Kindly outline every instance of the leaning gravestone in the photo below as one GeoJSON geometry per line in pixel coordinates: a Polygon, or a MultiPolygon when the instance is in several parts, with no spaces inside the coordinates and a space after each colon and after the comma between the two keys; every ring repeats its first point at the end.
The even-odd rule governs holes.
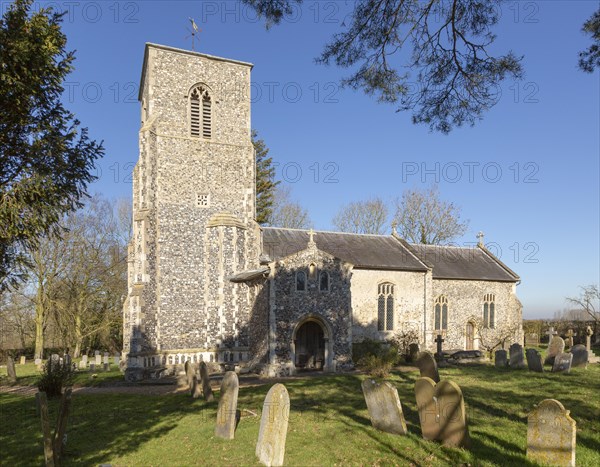
{"type": "Polygon", "coordinates": [[[14,382],[18,381],[17,380],[16,370],[14,361],[12,357],[8,355],[7,360],[7,373],[9,381],[14,382]]]}
{"type": "Polygon", "coordinates": [[[556,356],[553,365],[552,372],[565,372],[569,373],[572,365],[573,354],[569,353],[561,353],[556,356]]]}
{"type": "Polygon", "coordinates": [[[517,343],[515,343],[510,346],[509,351],[510,358],[509,363],[510,368],[524,368],[525,364],[523,351],[523,347],[517,343]]]}
{"type": "Polygon", "coordinates": [[[224,374],[221,386],[215,430],[215,436],[226,439],[234,439],[237,417],[237,404],[239,388],[239,383],[237,375],[234,371],[229,371],[224,374]]]}
{"type": "Polygon", "coordinates": [[[21,365],[25,365],[26,363],[26,358],[25,356],[21,356],[20,359],[20,363],[21,365]]]}
{"type": "Polygon", "coordinates": [[[421,377],[416,380],[415,385],[415,392],[417,408],[419,416],[423,440],[437,440],[439,433],[439,425],[437,422],[437,414],[436,403],[434,399],[435,395],[435,383],[431,378],[425,377],[421,377]]]}
{"type": "Polygon", "coordinates": [[[426,377],[430,378],[436,383],[440,381],[439,375],[436,362],[433,356],[430,352],[424,351],[419,353],[417,356],[416,364],[420,371],[420,377],[426,377]]]}
{"type": "Polygon", "coordinates": [[[459,386],[455,383],[448,380],[444,380],[437,384],[435,392],[438,406],[438,416],[440,427],[440,431],[439,438],[443,445],[447,446],[468,448],[470,445],[470,438],[467,426],[466,414],[462,392],[459,386]]]}
{"type": "Polygon", "coordinates": [[[192,386],[190,391],[191,393],[192,398],[196,399],[200,397],[202,395],[201,384],[199,383],[197,375],[193,375],[192,380],[192,386]]]}
{"type": "Polygon", "coordinates": [[[418,411],[421,424],[422,435],[424,439],[441,441],[443,445],[453,447],[461,447],[468,448],[470,444],[470,438],[468,430],[463,396],[459,386],[452,381],[444,380],[436,385],[430,378],[418,378],[415,385],[415,391],[418,411]]]}
{"type": "Polygon", "coordinates": [[[504,368],[508,366],[507,354],[507,350],[502,349],[495,351],[495,367],[498,368],[504,368]]]}
{"type": "Polygon", "coordinates": [[[559,336],[553,336],[549,344],[546,358],[544,363],[552,365],[556,356],[557,355],[564,352],[565,344],[564,340],[559,336]]]}
{"type": "Polygon", "coordinates": [[[407,434],[407,429],[400,402],[397,389],[388,382],[383,382],[379,383],[371,379],[367,379],[362,382],[362,388],[372,425],[378,430],[389,433],[402,435],[407,434]]]}
{"type": "Polygon", "coordinates": [[[543,363],[541,355],[536,349],[530,349],[532,348],[526,350],[526,354],[527,364],[530,371],[543,372],[543,363]]]}
{"type": "Polygon", "coordinates": [[[570,411],[565,409],[559,401],[552,399],[546,399],[539,404],[528,416],[527,447],[527,458],[539,464],[558,466],[575,466],[576,434],[576,422],[569,415],[570,411]]]}
{"type": "Polygon", "coordinates": [[[585,346],[581,344],[576,344],[578,345],[573,346],[570,352],[573,355],[572,360],[572,367],[586,366],[588,362],[589,353],[585,346]]]}
{"type": "Polygon", "coordinates": [[[184,367],[185,372],[188,385],[188,386],[191,390],[193,383],[193,377],[195,373],[194,369],[191,362],[192,361],[186,360],[184,367]]]}
{"type": "Polygon", "coordinates": [[[282,466],[284,461],[287,432],[290,407],[290,401],[288,392],[284,385],[277,383],[269,391],[265,399],[262,412],[258,439],[256,447],[256,455],[261,463],[267,466],[282,466]]]}
{"type": "Polygon", "coordinates": [[[205,362],[200,362],[200,375],[201,379],[203,396],[206,401],[212,401],[214,397],[211,389],[209,376],[207,366],[205,362]]]}

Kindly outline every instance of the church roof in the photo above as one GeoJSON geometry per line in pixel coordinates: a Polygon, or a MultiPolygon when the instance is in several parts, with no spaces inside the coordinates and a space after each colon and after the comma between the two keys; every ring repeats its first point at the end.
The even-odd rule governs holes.
{"type": "Polygon", "coordinates": [[[462,247],[431,245],[410,244],[410,248],[421,260],[432,269],[432,275],[434,279],[481,280],[491,281],[514,282],[519,281],[519,276],[511,270],[485,248],[477,247],[462,247]]]}
{"type": "MultiPolygon", "coordinates": [[[[462,247],[410,244],[396,236],[355,234],[323,231],[315,231],[314,238],[317,248],[348,263],[353,264],[355,268],[367,269],[421,271],[432,270],[433,279],[477,280],[509,282],[519,281],[519,276],[511,270],[485,248],[477,247],[462,247]]],[[[307,248],[310,235],[308,230],[263,227],[263,252],[270,260],[275,261],[303,250],[307,248]]]]}
{"type": "MultiPolygon", "coordinates": [[[[391,236],[342,233],[338,232],[314,231],[314,241],[318,249],[351,264],[356,268],[371,269],[396,270],[427,271],[427,267],[420,261],[397,240],[391,236]]],[[[306,249],[309,239],[309,231],[292,229],[265,227],[263,231],[263,252],[269,256],[271,260],[277,260],[306,249]]]]}

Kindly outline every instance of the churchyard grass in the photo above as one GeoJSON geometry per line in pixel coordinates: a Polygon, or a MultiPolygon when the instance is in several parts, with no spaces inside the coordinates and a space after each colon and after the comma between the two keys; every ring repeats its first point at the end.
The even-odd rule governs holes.
{"type": "MultiPolygon", "coordinates": [[[[525,370],[497,369],[492,366],[478,366],[440,369],[440,378],[455,381],[463,390],[472,441],[471,451],[441,447],[438,443],[422,441],[413,387],[419,371],[402,372],[394,371],[389,379],[398,390],[409,434],[401,436],[376,431],[371,425],[361,387],[365,375],[329,375],[284,380],[292,400],[285,459],[285,465],[455,465],[465,462],[474,465],[532,465],[525,456],[527,433],[527,414],[534,405],[547,398],[555,398],[563,403],[577,423],[577,465],[600,465],[600,364],[583,368],[575,368],[568,374],[535,373],[525,370]]],[[[273,382],[262,385],[240,388],[238,404],[242,417],[233,440],[222,440],[214,436],[218,391],[214,402],[193,399],[186,393],[171,395],[77,394],[73,396],[72,416],[69,423],[65,465],[97,465],[103,463],[124,465],[257,465],[254,453],[260,420],[244,408],[259,415],[266,394],[273,382]]],[[[41,465],[43,452],[39,419],[36,415],[34,397],[0,393],[2,465],[41,465]]],[[[58,402],[54,400],[50,402],[50,419],[55,420],[58,402]]]]}

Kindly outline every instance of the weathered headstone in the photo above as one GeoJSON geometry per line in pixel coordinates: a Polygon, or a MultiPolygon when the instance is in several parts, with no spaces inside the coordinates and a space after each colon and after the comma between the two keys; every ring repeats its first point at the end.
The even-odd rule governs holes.
{"type": "Polygon", "coordinates": [[[539,345],[539,338],[537,333],[528,333],[525,337],[525,346],[529,347],[531,346],[535,346],[539,345]]]}
{"type": "Polygon", "coordinates": [[[437,367],[437,364],[433,356],[430,352],[424,351],[418,353],[416,364],[420,371],[420,377],[426,377],[430,378],[436,383],[440,381],[439,374],[437,367]]]}
{"type": "Polygon", "coordinates": [[[81,360],[79,363],[79,369],[86,369],[87,366],[85,361],[81,360]]]}
{"type": "Polygon", "coordinates": [[[377,382],[371,379],[367,379],[362,382],[362,388],[372,425],[378,430],[389,433],[402,435],[407,434],[407,429],[400,402],[397,389],[388,382],[377,382]]]}
{"type": "Polygon", "coordinates": [[[539,404],[528,416],[527,447],[527,458],[536,463],[555,466],[575,466],[576,436],[576,421],[569,416],[570,411],[565,409],[559,401],[552,399],[546,399],[539,404]]]}
{"type": "Polygon", "coordinates": [[[95,350],[94,353],[95,356],[97,356],[101,354],[99,350],[95,350]]]}
{"type": "Polygon", "coordinates": [[[573,346],[570,352],[573,356],[572,361],[572,367],[585,366],[588,364],[589,353],[585,346],[581,344],[576,344],[578,345],[573,346]]]}
{"type": "Polygon", "coordinates": [[[107,353],[104,353],[103,358],[103,364],[109,364],[109,353],[105,352],[107,353]]]}
{"type": "Polygon", "coordinates": [[[591,338],[593,334],[593,330],[592,330],[591,326],[587,326],[586,331],[586,349],[587,349],[590,354],[591,352],[591,338]]]}
{"type": "Polygon", "coordinates": [[[227,371],[224,376],[221,385],[215,430],[215,436],[226,439],[234,439],[237,417],[237,405],[239,386],[238,377],[234,371],[227,371]]]}
{"type": "Polygon", "coordinates": [[[212,401],[214,397],[211,389],[209,375],[207,366],[205,362],[200,362],[200,375],[201,379],[203,396],[206,401],[212,401]]]}
{"type": "Polygon", "coordinates": [[[438,440],[447,446],[468,448],[470,444],[470,438],[467,425],[466,414],[462,392],[457,384],[451,381],[444,380],[436,385],[430,378],[418,378],[415,385],[415,392],[423,439],[438,440]]]}
{"type": "Polygon", "coordinates": [[[565,344],[564,340],[559,336],[554,336],[551,340],[548,347],[547,355],[545,360],[545,364],[553,364],[556,356],[557,355],[564,352],[565,344]]]}
{"type": "Polygon", "coordinates": [[[100,366],[102,363],[102,357],[98,351],[95,356],[95,365],[100,366]]]}
{"type": "Polygon", "coordinates": [[[535,349],[526,349],[526,354],[527,364],[530,371],[543,372],[543,362],[541,354],[535,349]]]}
{"type": "Polygon", "coordinates": [[[415,392],[417,408],[419,416],[423,440],[437,440],[439,433],[439,425],[437,421],[437,407],[434,399],[435,395],[435,383],[431,378],[425,377],[421,377],[416,380],[415,385],[415,392]]]}
{"type": "Polygon", "coordinates": [[[8,355],[7,360],[7,373],[9,381],[14,382],[18,381],[17,380],[16,370],[14,361],[12,357],[8,355]]]}
{"type": "Polygon", "coordinates": [[[409,346],[409,350],[408,354],[410,363],[411,362],[415,362],[418,354],[420,350],[419,345],[418,343],[411,343],[409,346]]]}
{"type": "Polygon", "coordinates": [[[463,396],[460,387],[454,382],[447,380],[443,380],[435,387],[435,395],[437,400],[439,425],[439,439],[445,446],[469,448],[470,444],[470,438],[468,430],[463,396]]]}
{"type": "Polygon", "coordinates": [[[107,363],[103,363],[103,370],[106,372],[110,370],[110,366],[108,362],[107,363]]]}
{"type": "Polygon", "coordinates": [[[198,382],[198,377],[197,375],[193,375],[192,382],[192,386],[190,391],[192,398],[196,399],[200,397],[202,394],[201,385],[199,381],[198,382]]]}
{"type": "Polygon", "coordinates": [[[88,360],[88,356],[85,354],[81,357],[81,361],[87,366],[88,360]]]}
{"type": "Polygon", "coordinates": [[[120,364],[120,354],[118,353],[117,352],[114,356],[113,360],[116,367],[119,368],[120,364]]]}
{"type": "Polygon", "coordinates": [[[72,358],[70,354],[68,353],[68,349],[63,356],[63,361],[64,365],[70,368],[72,364],[72,358]]]}
{"type": "Polygon", "coordinates": [[[504,368],[508,366],[507,353],[507,351],[503,349],[498,349],[500,350],[495,351],[495,367],[500,368],[504,368]]]}
{"type": "Polygon", "coordinates": [[[523,347],[517,343],[515,343],[510,346],[509,351],[510,360],[509,361],[509,366],[512,368],[524,368],[525,364],[523,351],[523,347]]]}
{"type": "Polygon", "coordinates": [[[35,358],[34,362],[37,368],[40,369],[42,364],[42,359],[40,358],[35,358]]]}
{"type": "Polygon", "coordinates": [[[547,334],[548,338],[548,341],[549,345],[552,339],[556,334],[556,332],[554,329],[554,327],[550,327],[546,334],[547,334]]]}
{"type": "Polygon", "coordinates": [[[21,356],[20,359],[20,363],[21,365],[25,365],[26,363],[26,358],[25,356],[21,356]]]}
{"type": "Polygon", "coordinates": [[[569,353],[561,353],[556,356],[553,365],[552,372],[565,372],[569,373],[571,368],[573,358],[573,354],[569,353]]]}
{"type": "Polygon", "coordinates": [[[95,362],[90,362],[89,367],[89,371],[94,372],[95,370],[95,366],[96,366],[95,362]]]}
{"type": "Polygon", "coordinates": [[[573,338],[575,334],[574,333],[572,329],[569,329],[567,333],[566,332],[565,347],[571,349],[569,348],[573,347],[573,338]]]}
{"type": "Polygon", "coordinates": [[[186,380],[189,388],[191,389],[193,384],[193,377],[195,373],[195,371],[192,364],[190,360],[186,360],[185,365],[184,363],[184,368],[186,376],[186,380]]]}
{"type": "Polygon", "coordinates": [[[284,385],[277,383],[269,391],[265,399],[262,412],[258,439],[256,447],[256,455],[261,463],[267,466],[282,466],[284,461],[287,432],[290,407],[290,401],[288,392],[284,385]]]}

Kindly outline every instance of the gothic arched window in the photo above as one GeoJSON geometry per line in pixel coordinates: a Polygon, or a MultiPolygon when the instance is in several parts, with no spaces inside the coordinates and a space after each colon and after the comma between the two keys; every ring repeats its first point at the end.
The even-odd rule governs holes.
{"type": "Polygon", "coordinates": [[[484,328],[495,328],[495,295],[490,293],[484,295],[483,316],[483,324],[484,328]]]}
{"type": "Polygon", "coordinates": [[[193,137],[211,138],[212,134],[212,101],[208,91],[205,87],[200,85],[193,88],[190,94],[189,101],[189,109],[190,135],[193,137]]]}
{"type": "Polygon", "coordinates": [[[330,284],[330,280],[329,275],[327,271],[321,271],[319,277],[319,290],[322,291],[329,291],[330,284]]]}
{"type": "Polygon", "coordinates": [[[298,271],[296,274],[296,291],[306,291],[306,273],[303,271],[298,271]]]}
{"type": "Polygon", "coordinates": [[[435,324],[434,326],[436,331],[447,330],[448,318],[448,301],[445,295],[440,295],[435,302],[435,310],[434,317],[435,324]]]}
{"type": "Polygon", "coordinates": [[[378,289],[378,331],[391,331],[394,327],[394,284],[386,282],[379,284],[378,289]]]}

